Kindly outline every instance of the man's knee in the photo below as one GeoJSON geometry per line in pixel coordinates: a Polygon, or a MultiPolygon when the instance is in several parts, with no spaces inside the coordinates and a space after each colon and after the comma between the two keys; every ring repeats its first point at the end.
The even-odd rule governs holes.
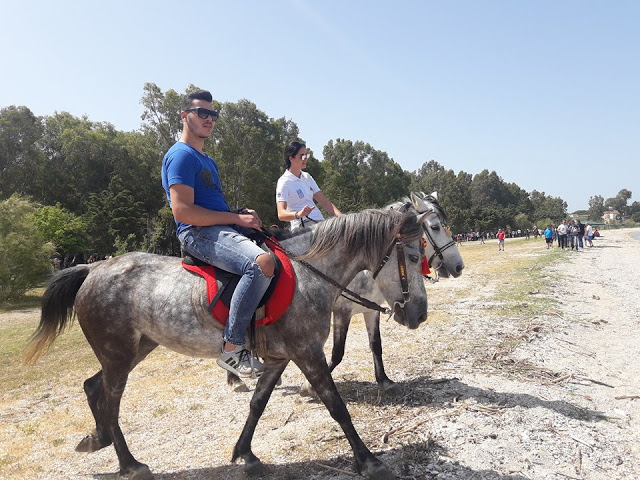
{"type": "Polygon", "coordinates": [[[275,269],[275,264],[273,260],[269,254],[265,252],[264,254],[261,254],[257,257],[256,262],[260,268],[263,274],[268,277],[273,277],[275,269]]]}

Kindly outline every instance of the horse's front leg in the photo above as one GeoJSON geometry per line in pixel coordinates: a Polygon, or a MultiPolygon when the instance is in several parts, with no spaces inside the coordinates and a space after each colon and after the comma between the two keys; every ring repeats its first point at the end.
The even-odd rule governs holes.
{"type": "MultiPolygon", "coordinates": [[[[331,373],[340,364],[344,356],[347,335],[352,315],[352,308],[342,306],[334,309],[332,313],[333,331],[333,342],[331,360],[329,367],[331,373]]],[[[302,385],[299,392],[301,396],[314,397],[315,393],[307,380],[302,385]]]]}
{"type": "Polygon", "coordinates": [[[363,314],[369,338],[369,344],[373,357],[376,380],[380,389],[386,393],[396,395],[401,393],[401,388],[394,382],[387,377],[384,368],[382,356],[382,348],[380,332],[380,312],[369,311],[363,314]]]}
{"type": "Polygon", "coordinates": [[[244,470],[249,474],[260,474],[263,468],[260,460],[253,453],[251,449],[251,442],[258,422],[264,410],[273,391],[289,361],[286,361],[269,367],[260,377],[250,403],[250,411],[242,432],[235,446],[231,462],[235,462],[240,457],[244,460],[245,464],[244,470]]]}
{"type": "Polygon", "coordinates": [[[349,442],[354,453],[356,470],[374,480],[390,480],[395,478],[392,472],[379,460],[369,450],[359,436],[353,425],[350,415],[343,400],[340,395],[332,378],[321,348],[314,352],[304,351],[304,356],[292,359],[301,370],[313,388],[327,408],[333,419],[339,423],[349,442]]]}

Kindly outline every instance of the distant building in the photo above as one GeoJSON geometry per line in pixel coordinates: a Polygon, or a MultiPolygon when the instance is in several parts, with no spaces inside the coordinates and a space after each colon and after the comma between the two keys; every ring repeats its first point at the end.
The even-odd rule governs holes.
{"type": "Polygon", "coordinates": [[[602,217],[605,223],[613,223],[618,219],[620,215],[619,211],[615,210],[609,210],[604,212],[602,217]]]}

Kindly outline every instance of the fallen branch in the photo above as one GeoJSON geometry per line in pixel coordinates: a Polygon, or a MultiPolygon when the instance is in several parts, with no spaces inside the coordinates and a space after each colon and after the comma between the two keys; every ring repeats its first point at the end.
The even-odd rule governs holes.
{"type": "Polygon", "coordinates": [[[565,380],[570,379],[571,379],[573,375],[574,374],[571,373],[567,374],[552,380],[551,382],[555,384],[555,383],[559,383],[565,380]]]}
{"type": "Polygon", "coordinates": [[[617,396],[613,398],[620,400],[623,399],[640,399],[640,395],[623,395],[621,396],[617,396]]]}
{"type": "Polygon", "coordinates": [[[571,435],[569,435],[573,440],[586,446],[590,448],[593,448],[592,445],[589,444],[571,435]]]}
{"type": "Polygon", "coordinates": [[[388,440],[391,435],[400,432],[404,433],[414,430],[420,426],[437,418],[450,416],[460,412],[467,409],[467,406],[462,406],[450,412],[446,412],[441,414],[435,415],[419,422],[409,427],[401,426],[390,430],[385,433],[382,437],[382,442],[386,444],[388,440]]]}
{"type": "Polygon", "coordinates": [[[575,377],[577,378],[588,381],[593,383],[611,388],[615,388],[615,387],[606,383],[590,378],[580,376],[582,377],[575,377]]]}

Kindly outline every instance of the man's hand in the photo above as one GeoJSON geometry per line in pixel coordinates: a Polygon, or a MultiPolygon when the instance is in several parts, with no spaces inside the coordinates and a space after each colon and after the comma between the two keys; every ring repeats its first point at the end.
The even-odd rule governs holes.
{"type": "Polygon", "coordinates": [[[236,224],[240,226],[257,230],[260,230],[262,226],[262,223],[258,215],[254,210],[250,209],[244,209],[242,213],[238,214],[239,221],[236,224]]]}

